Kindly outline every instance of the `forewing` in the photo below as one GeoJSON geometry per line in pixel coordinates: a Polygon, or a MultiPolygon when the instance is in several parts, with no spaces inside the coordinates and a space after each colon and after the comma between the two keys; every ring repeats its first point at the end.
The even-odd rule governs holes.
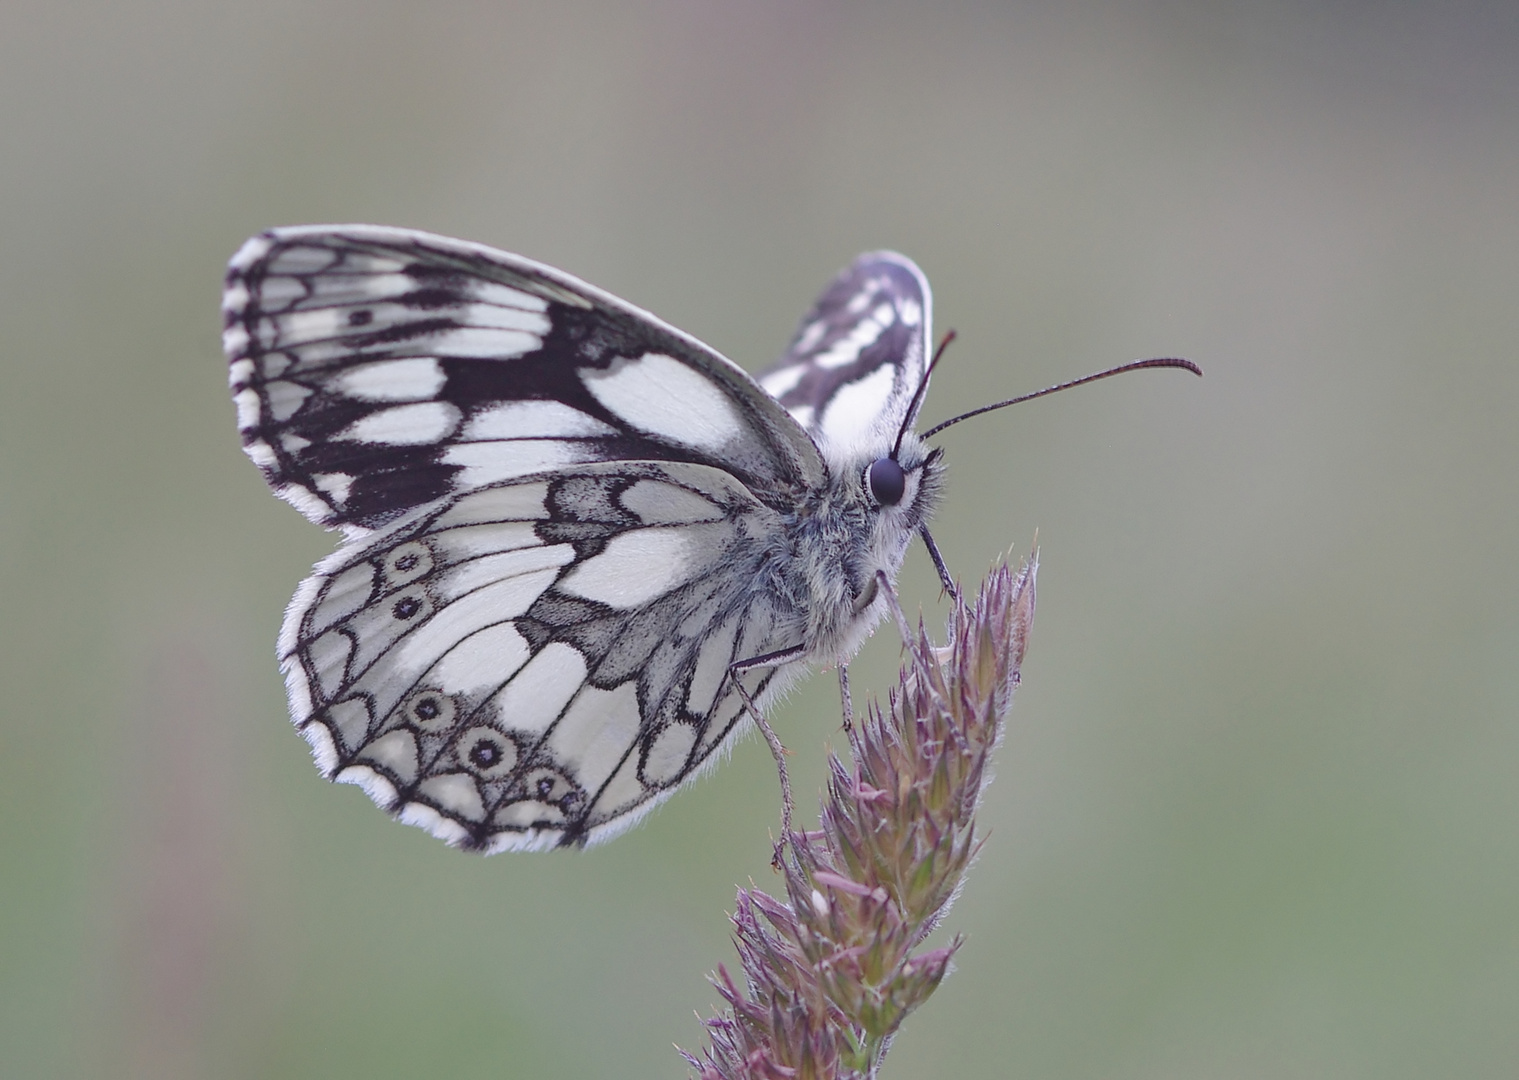
{"type": "Polygon", "coordinates": [[[773,507],[794,501],[797,489],[821,484],[823,466],[813,443],[747,374],[711,349],[635,307],[558,271],[491,248],[410,230],[359,225],[280,228],[250,239],[230,262],[224,296],[224,343],[244,446],[276,491],[313,520],[357,537],[450,494],[559,467],[615,460],[694,460],[725,469],[773,507]]]}
{"type": "MultiPolygon", "coordinates": [[[[723,471],[701,465],[648,463],[568,467],[549,475],[498,482],[446,499],[376,534],[353,541],[319,565],[294,597],[279,644],[294,716],[325,776],[361,785],[387,811],[462,848],[491,851],[581,844],[615,835],[674,790],[734,736],[743,705],[727,676],[730,664],[799,645],[805,621],[793,602],[763,585],[780,526],[779,516],[723,471]]],[[[751,695],[762,696],[777,672],[761,667],[742,676],[751,695]]]]}
{"type": "Polygon", "coordinates": [[[931,292],[926,278],[911,260],[892,251],[862,254],[825,289],[803,320],[783,359],[758,378],[761,384],[826,451],[847,452],[863,447],[890,446],[904,420],[925,373],[931,329],[931,292]]]}

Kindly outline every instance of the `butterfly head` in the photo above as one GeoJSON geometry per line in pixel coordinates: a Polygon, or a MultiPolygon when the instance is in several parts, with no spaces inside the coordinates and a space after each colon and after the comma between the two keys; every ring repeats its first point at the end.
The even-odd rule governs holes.
{"type": "Polygon", "coordinates": [[[929,447],[915,435],[910,434],[888,453],[868,458],[858,468],[859,484],[867,505],[878,515],[900,528],[913,529],[930,515],[937,498],[942,479],[942,450],[929,447]]]}
{"type": "Polygon", "coordinates": [[[879,569],[895,577],[913,537],[930,519],[939,500],[944,475],[943,452],[922,442],[915,434],[909,433],[898,446],[883,452],[862,451],[837,469],[838,484],[845,489],[844,501],[855,506],[863,525],[863,558],[858,566],[856,588],[867,589],[879,569]]]}

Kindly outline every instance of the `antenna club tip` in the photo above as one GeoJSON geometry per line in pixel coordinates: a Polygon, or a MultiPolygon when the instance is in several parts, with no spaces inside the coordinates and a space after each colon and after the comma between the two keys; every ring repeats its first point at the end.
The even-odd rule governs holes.
{"type": "Polygon", "coordinates": [[[1166,367],[1186,370],[1197,376],[1202,377],[1204,373],[1199,365],[1187,359],[1179,357],[1167,357],[1138,362],[1135,367],[1166,367]]]}

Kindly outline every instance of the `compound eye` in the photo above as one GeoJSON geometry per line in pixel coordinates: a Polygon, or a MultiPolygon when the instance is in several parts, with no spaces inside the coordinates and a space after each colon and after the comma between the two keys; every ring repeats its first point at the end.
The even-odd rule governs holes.
{"type": "Polygon", "coordinates": [[[873,462],[866,473],[871,492],[877,503],[883,506],[894,506],[900,502],[905,492],[905,473],[897,461],[889,457],[883,457],[873,462]]]}

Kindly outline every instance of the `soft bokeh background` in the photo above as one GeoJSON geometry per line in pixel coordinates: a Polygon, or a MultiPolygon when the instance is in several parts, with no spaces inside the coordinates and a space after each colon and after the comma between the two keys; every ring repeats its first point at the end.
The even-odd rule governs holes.
{"type": "MultiPolygon", "coordinates": [[[[358,790],[322,784],[287,721],[272,643],[288,593],[333,541],[270,496],[238,448],[217,337],[223,262],[248,234],[274,223],[360,220],[421,227],[491,243],[561,266],[658,313],[753,368],[771,360],[826,277],[861,249],[893,245],[918,259],[935,285],[940,327],[961,332],[929,399],[928,420],[1140,355],[1183,354],[1206,365],[1207,379],[1148,372],[1000,414],[946,433],[953,483],[937,532],[950,564],[972,579],[1009,544],[1042,543],[1039,618],[1021,696],[984,814],[992,837],[948,926],[969,936],[956,973],[899,1038],[887,1076],[1090,1078],[1513,1077],[1519,1071],[1519,9],[1512,4],[858,3],[74,3],[9,0],[0,11],[0,865],[0,1076],[22,1078],[682,1076],[671,1042],[699,1046],[706,970],[732,959],[724,913],[751,874],[763,886],[777,803],[771,762],[757,741],[634,833],[592,853],[472,859],[382,817],[358,790]]],[[[804,793],[815,791],[838,723],[832,677],[820,675],[777,715],[804,793]]],[[[907,602],[942,614],[928,560],[915,551],[902,581],[907,602]]],[[[885,686],[897,655],[884,632],[856,666],[857,688],[885,686]]]]}

